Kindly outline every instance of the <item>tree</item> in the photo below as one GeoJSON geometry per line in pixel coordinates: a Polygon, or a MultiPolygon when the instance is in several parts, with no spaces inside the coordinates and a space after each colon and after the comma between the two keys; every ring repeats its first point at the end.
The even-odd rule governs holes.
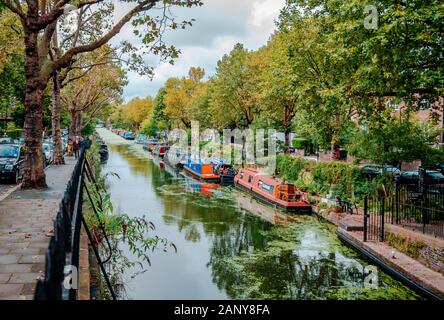
{"type": "Polygon", "coordinates": [[[200,68],[191,67],[189,71],[188,78],[171,78],[166,81],[164,101],[165,106],[164,113],[171,119],[177,120],[180,123],[186,128],[191,128],[191,122],[194,116],[190,111],[190,104],[194,94],[203,85],[201,82],[205,74],[204,70],[200,68]]]}
{"type": "Polygon", "coordinates": [[[281,15],[279,27],[281,31],[296,35],[291,43],[292,63],[295,73],[303,75],[306,80],[301,85],[300,96],[304,102],[306,114],[321,132],[327,133],[325,141],[330,139],[333,151],[338,148],[338,143],[342,130],[349,125],[350,120],[365,121],[384,111],[387,99],[403,102],[409,110],[417,109],[419,100],[428,100],[433,107],[439,108],[438,100],[443,92],[442,75],[443,56],[439,52],[444,40],[442,36],[444,25],[442,21],[443,14],[440,1],[428,1],[414,0],[406,2],[379,1],[375,4],[377,11],[378,25],[373,28],[365,25],[366,17],[363,10],[369,3],[359,0],[349,3],[325,0],[291,0],[281,15]]]}
{"type": "MultiPolygon", "coordinates": [[[[124,25],[131,21],[134,27],[134,32],[142,38],[142,42],[152,53],[161,55],[163,57],[176,57],[178,53],[174,47],[167,47],[161,40],[161,35],[164,25],[168,23],[173,29],[181,26],[166,15],[154,17],[149,14],[157,3],[163,3],[164,8],[173,5],[190,7],[194,5],[202,5],[201,0],[180,0],[174,1],[146,0],[140,1],[130,0],[133,5],[116,24],[107,23],[98,36],[91,39],[86,43],[73,47],[59,57],[51,57],[51,40],[57,27],[57,22],[62,19],[67,10],[67,5],[74,7],[68,0],[41,1],[37,0],[26,0],[26,7],[22,6],[22,0],[4,0],[4,5],[19,17],[24,30],[26,87],[25,94],[25,155],[22,188],[46,188],[46,182],[43,164],[42,143],[43,126],[42,121],[43,110],[42,105],[43,92],[54,71],[69,67],[75,57],[79,54],[93,51],[101,47],[118,34],[124,25]]],[[[103,0],[85,0],[77,2],[75,6],[79,10],[89,5],[94,15],[96,15],[113,5],[103,0]]],[[[186,21],[180,25],[184,27],[191,23],[186,21]]],[[[126,49],[131,47],[126,45],[126,49]]]]}
{"type": "Polygon", "coordinates": [[[285,146],[290,148],[290,136],[293,125],[293,121],[296,115],[298,99],[297,90],[300,80],[297,74],[294,73],[291,67],[288,51],[288,38],[287,34],[282,32],[274,35],[266,47],[262,50],[263,52],[261,61],[267,61],[261,73],[260,89],[258,91],[260,102],[260,107],[263,116],[270,119],[277,124],[278,128],[283,130],[285,137],[285,146]]]}
{"type": "Polygon", "coordinates": [[[146,120],[150,120],[152,116],[153,108],[153,100],[150,96],[144,99],[136,98],[132,100],[127,104],[122,106],[122,120],[129,124],[134,130],[139,130],[142,124],[146,120]]]}
{"type": "MultiPolygon", "coordinates": [[[[111,104],[120,103],[123,87],[126,83],[126,78],[124,72],[119,65],[109,65],[98,66],[94,69],[94,73],[89,73],[75,81],[70,82],[64,87],[61,95],[61,99],[68,108],[71,116],[71,124],[69,130],[70,137],[79,136],[81,132],[103,108],[111,104]],[[87,120],[84,122],[84,116],[87,116],[87,120]]],[[[79,75],[72,73],[73,78],[79,75]]],[[[81,73],[83,71],[76,71],[81,73]]]]}
{"type": "Polygon", "coordinates": [[[354,142],[349,147],[350,153],[356,156],[358,160],[368,159],[378,164],[387,164],[398,165],[403,161],[408,162],[420,159],[423,165],[433,165],[440,161],[444,155],[442,150],[433,147],[436,143],[441,132],[434,127],[432,123],[421,123],[408,117],[397,118],[387,113],[377,121],[368,122],[366,126],[356,134],[354,142]]]}
{"type": "Polygon", "coordinates": [[[161,88],[158,92],[154,100],[153,105],[153,111],[151,119],[146,118],[142,124],[142,133],[146,134],[153,137],[157,135],[158,131],[170,129],[170,119],[165,113],[165,105],[164,100],[166,93],[165,88],[161,88]]]}
{"type": "Polygon", "coordinates": [[[258,109],[257,95],[255,93],[258,89],[260,66],[257,53],[251,52],[244,48],[242,44],[236,44],[233,50],[228,55],[224,55],[222,59],[218,61],[215,76],[211,78],[210,85],[211,96],[210,99],[210,108],[211,112],[215,117],[215,121],[221,126],[228,126],[234,124],[240,128],[248,128],[252,124],[258,109]]]}

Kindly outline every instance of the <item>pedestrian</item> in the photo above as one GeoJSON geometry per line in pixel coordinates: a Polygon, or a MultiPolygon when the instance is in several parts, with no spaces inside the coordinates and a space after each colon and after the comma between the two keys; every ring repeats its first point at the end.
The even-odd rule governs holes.
{"type": "Polygon", "coordinates": [[[70,137],[68,140],[67,150],[68,156],[72,157],[73,155],[73,141],[70,137]]]}
{"type": "Polygon", "coordinates": [[[74,137],[73,146],[73,150],[75,158],[76,159],[77,159],[79,155],[80,145],[79,137],[77,136],[74,137]]]}

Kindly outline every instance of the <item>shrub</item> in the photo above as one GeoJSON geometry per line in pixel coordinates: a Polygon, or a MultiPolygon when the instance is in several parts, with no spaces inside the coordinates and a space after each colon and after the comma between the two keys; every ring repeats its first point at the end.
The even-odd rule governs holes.
{"type": "Polygon", "coordinates": [[[309,141],[307,139],[303,138],[294,138],[292,142],[293,147],[296,149],[306,149],[308,146],[309,145],[309,141]]]}
{"type": "Polygon", "coordinates": [[[344,199],[353,199],[356,195],[360,196],[371,187],[365,185],[366,181],[361,176],[361,171],[359,167],[353,164],[338,162],[333,162],[317,163],[298,158],[286,156],[277,156],[276,172],[279,177],[295,184],[300,188],[310,193],[326,195],[332,189],[334,196],[339,196],[344,199]]]}

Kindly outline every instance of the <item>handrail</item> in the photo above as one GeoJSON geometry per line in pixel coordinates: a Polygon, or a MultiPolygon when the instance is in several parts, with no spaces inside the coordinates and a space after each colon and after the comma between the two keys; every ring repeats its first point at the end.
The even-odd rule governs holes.
{"type": "MultiPolygon", "coordinates": [[[[45,259],[45,279],[37,281],[34,297],[35,300],[77,300],[78,285],[76,276],[79,269],[80,235],[82,224],[87,234],[112,298],[116,300],[117,298],[104,266],[104,262],[101,259],[97,248],[94,243],[93,239],[82,212],[83,204],[83,192],[86,187],[84,174],[87,161],[86,156],[87,146],[82,146],[79,158],[75,166],[71,177],[68,183],[58,210],[54,224],[54,236],[51,237],[45,259]]],[[[101,229],[105,230],[100,219],[101,229]]],[[[107,237],[107,242],[111,249],[111,246],[107,237]]],[[[91,172],[88,172],[89,175],[91,179],[91,172]]],[[[90,196],[88,189],[86,193],[90,196]]],[[[95,211],[93,202],[92,205],[95,211]]]]}

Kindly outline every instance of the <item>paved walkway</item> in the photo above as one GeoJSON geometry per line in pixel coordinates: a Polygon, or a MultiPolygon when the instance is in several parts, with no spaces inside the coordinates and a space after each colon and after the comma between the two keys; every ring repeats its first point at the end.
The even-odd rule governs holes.
{"type": "Polygon", "coordinates": [[[68,182],[71,176],[76,161],[70,157],[66,157],[66,166],[52,166],[46,169],[46,177],[49,189],[43,190],[22,190],[18,189],[0,202],[0,300],[20,300],[33,299],[34,290],[37,280],[44,275],[45,254],[48,246],[55,217],[68,182]]]}

